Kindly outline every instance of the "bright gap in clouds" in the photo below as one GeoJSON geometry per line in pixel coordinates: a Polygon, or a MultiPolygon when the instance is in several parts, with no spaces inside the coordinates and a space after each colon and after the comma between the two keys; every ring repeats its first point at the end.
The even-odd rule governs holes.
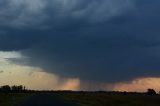
{"type": "Polygon", "coordinates": [[[0,59],[11,58],[21,58],[23,56],[18,52],[14,51],[8,52],[0,51],[0,59]]]}
{"type": "Polygon", "coordinates": [[[80,85],[80,80],[77,78],[73,78],[61,79],[57,76],[53,74],[46,73],[43,69],[36,67],[27,66],[11,62],[9,60],[14,58],[15,59],[19,59],[23,58],[25,62],[25,58],[19,53],[21,52],[14,52],[16,51],[10,52],[5,52],[1,51],[0,54],[0,86],[5,85],[23,85],[27,87],[28,89],[43,90],[78,90],[80,85]]]}
{"type": "Polygon", "coordinates": [[[160,79],[159,77],[155,78],[157,77],[149,77],[145,78],[140,78],[127,82],[122,82],[115,84],[114,88],[112,89],[115,91],[125,91],[134,92],[138,91],[139,92],[144,92],[148,90],[146,89],[152,88],[150,89],[155,89],[158,93],[160,90],[160,79]]]}

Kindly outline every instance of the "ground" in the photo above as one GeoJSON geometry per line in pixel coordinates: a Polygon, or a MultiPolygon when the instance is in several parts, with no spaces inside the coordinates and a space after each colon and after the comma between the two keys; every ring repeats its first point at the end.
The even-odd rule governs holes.
{"type": "Polygon", "coordinates": [[[24,102],[30,98],[33,94],[21,93],[0,93],[0,106],[15,106],[20,104],[24,102]]]}
{"type": "Polygon", "coordinates": [[[53,106],[53,105],[57,106],[61,105],[59,106],[160,106],[160,95],[155,95],[137,94],[119,94],[100,92],[53,92],[49,93],[10,93],[4,94],[6,93],[0,93],[0,106],[36,106],[34,105],[41,106],[53,106]]]}
{"type": "Polygon", "coordinates": [[[103,93],[99,93],[95,92],[97,93],[91,92],[89,93],[85,92],[73,93],[69,92],[71,93],[61,93],[61,97],[66,100],[71,102],[79,104],[81,106],[160,106],[160,96],[158,95],[154,95],[138,94],[124,94],[126,93],[118,94],[113,94],[103,93]]]}

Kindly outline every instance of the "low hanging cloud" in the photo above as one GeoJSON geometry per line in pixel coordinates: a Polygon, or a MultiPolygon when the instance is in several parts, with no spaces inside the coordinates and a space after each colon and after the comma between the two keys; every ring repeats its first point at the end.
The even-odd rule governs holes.
{"type": "MultiPolygon", "coordinates": [[[[6,4],[1,6],[2,10],[9,12],[9,14],[2,12],[0,21],[4,20],[0,27],[5,33],[0,35],[0,50],[9,51],[15,50],[21,52],[24,56],[28,57],[27,64],[33,66],[40,67],[50,73],[54,73],[63,77],[76,78],[80,78],[80,80],[111,82],[130,80],[139,77],[155,77],[160,75],[159,70],[160,57],[159,54],[160,52],[159,45],[160,40],[159,35],[160,19],[159,11],[158,0],[153,1],[145,0],[140,1],[136,0],[87,0],[89,1],[83,0],[80,1],[76,0],[45,0],[47,1],[37,0],[34,1],[28,0],[21,1],[17,0],[12,0],[12,2],[0,2],[6,4]],[[15,9],[3,8],[6,6],[10,7],[12,5],[15,9]],[[8,19],[13,16],[11,13],[14,13],[15,18],[8,19]],[[11,22],[17,23],[15,25],[11,22]],[[24,18],[18,19],[24,16],[24,18]]],[[[14,59],[14,63],[19,61],[14,59]]]]}

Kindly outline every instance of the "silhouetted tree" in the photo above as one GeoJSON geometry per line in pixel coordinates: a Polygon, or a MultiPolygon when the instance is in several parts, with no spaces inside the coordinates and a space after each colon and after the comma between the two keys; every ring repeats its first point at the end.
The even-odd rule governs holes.
{"type": "Polygon", "coordinates": [[[0,89],[2,92],[7,92],[11,91],[11,87],[8,85],[4,85],[6,86],[2,86],[0,89]]]}
{"type": "Polygon", "coordinates": [[[18,86],[15,85],[11,87],[12,91],[24,91],[25,90],[25,86],[20,85],[18,86]]]}
{"type": "Polygon", "coordinates": [[[124,95],[128,95],[127,94],[126,90],[125,92],[123,92],[124,95]]]}
{"type": "Polygon", "coordinates": [[[148,89],[147,94],[148,95],[156,95],[156,91],[153,89],[148,89]]]}

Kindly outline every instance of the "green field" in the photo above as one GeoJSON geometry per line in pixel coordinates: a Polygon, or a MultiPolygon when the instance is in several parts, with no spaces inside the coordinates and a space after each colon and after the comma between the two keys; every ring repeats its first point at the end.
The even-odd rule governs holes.
{"type": "Polygon", "coordinates": [[[66,100],[72,102],[73,102],[80,105],[81,106],[160,106],[160,96],[158,95],[152,96],[142,95],[144,94],[140,95],[125,95],[121,94],[115,95],[110,95],[106,93],[61,93],[60,96],[61,97],[66,100]]]}
{"type": "Polygon", "coordinates": [[[0,93],[0,106],[17,106],[17,105],[22,103],[28,99],[32,94],[17,93],[0,93]]]}
{"type": "MultiPolygon", "coordinates": [[[[57,95],[57,97],[63,100],[67,101],[72,102],[81,106],[160,106],[160,95],[154,95],[150,96],[145,94],[110,94],[106,93],[92,92],[51,92],[48,94],[53,94],[57,95]]],[[[19,106],[17,105],[23,103],[26,101],[31,97],[36,94],[39,95],[39,93],[0,93],[0,106],[19,106]]]]}

